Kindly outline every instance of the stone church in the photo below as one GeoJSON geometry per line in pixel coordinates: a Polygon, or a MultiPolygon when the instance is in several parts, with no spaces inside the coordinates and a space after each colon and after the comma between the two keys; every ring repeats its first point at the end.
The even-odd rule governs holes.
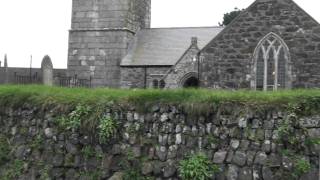
{"type": "Polygon", "coordinates": [[[242,88],[262,90],[275,90],[280,89],[320,87],[320,24],[297,5],[293,0],[256,0],[226,27],[160,28],[150,28],[151,8],[151,0],[73,0],[72,26],[69,39],[69,50],[68,71],[79,76],[92,77],[94,86],[102,86],[128,88],[170,88],[193,87],[238,89],[242,88]]]}
{"type": "MultiPolygon", "coordinates": [[[[71,85],[69,77],[66,82],[61,76],[76,77],[74,82],[80,82],[76,79],[90,79],[90,87],[135,88],[173,88],[194,87],[232,89],[274,90],[280,89],[303,88],[315,88],[320,87],[320,24],[302,9],[292,0],[256,0],[226,27],[197,27],[175,28],[150,28],[151,14],[151,0],[73,0],[72,25],[69,35],[68,70],[55,69],[51,71],[37,70],[39,76],[46,72],[53,72],[54,82],[71,85]]],[[[1,72],[0,82],[11,82],[9,77],[5,81],[2,77],[8,77],[16,76],[16,71],[29,74],[29,69],[1,68],[1,72]]]]}

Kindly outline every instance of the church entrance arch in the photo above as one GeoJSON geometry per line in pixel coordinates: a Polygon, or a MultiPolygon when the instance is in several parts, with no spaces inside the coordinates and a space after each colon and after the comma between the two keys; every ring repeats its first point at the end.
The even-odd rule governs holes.
{"type": "Polygon", "coordinates": [[[180,87],[187,88],[197,88],[201,85],[200,84],[198,77],[198,74],[195,72],[190,72],[192,73],[188,73],[181,78],[180,85],[180,87]]]}

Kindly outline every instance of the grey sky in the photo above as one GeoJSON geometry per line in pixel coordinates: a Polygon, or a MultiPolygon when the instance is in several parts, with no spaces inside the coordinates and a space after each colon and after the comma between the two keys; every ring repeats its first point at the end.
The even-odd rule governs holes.
{"type": "MultiPolygon", "coordinates": [[[[0,0],[0,20],[1,24],[0,33],[0,60],[3,61],[4,54],[8,53],[9,66],[22,67],[28,67],[31,53],[33,56],[33,67],[40,67],[42,57],[47,54],[51,57],[55,68],[66,68],[67,64],[68,32],[70,28],[71,18],[71,0],[0,0]]],[[[236,7],[241,8],[245,8],[251,4],[255,0],[152,0],[152,27],[174,27],[197,26],[215,26],[222,21],[223,14],[232,10],[236,7]]],[[[319,2],[316,0],[294,0],[299,5],[319,22],[320,21],[319,2]]]]}

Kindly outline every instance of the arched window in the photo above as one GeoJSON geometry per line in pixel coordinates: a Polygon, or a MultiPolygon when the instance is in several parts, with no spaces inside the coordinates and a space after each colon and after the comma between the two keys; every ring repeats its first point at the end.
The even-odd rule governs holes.
{"type": "Polygon", "coordinates": [[[287,88],[291,88],[291,75],[290,56],[288,47],[285,43],[279,36],[274,33],[270,33],[262,39],[259,43],[255,50],[254,55],[254,65],[252,74],[254,78],[253,79],[253,88],[259,90],[274,90],[287,88]]]}
{"type": "Polygon", "coordinates": [[[160,84],[159,85],[160,89],[164,89],[166,84],[164,80],[162,80],[164,79],[160,80],[160,84]]]}
{"type": "Polygon", "coordinates": [[[159,88],[159,81],[156,79],[154,79],[152,83],[152,87],[156,89],[159,88]]]}

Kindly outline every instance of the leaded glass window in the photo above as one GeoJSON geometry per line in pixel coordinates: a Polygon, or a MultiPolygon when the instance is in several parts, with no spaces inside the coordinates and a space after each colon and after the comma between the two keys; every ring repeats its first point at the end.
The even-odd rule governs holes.
{"type": "Polygon", "coordinates": [[[289,55],[289,51],[287,46],[283,40],[279,36],[274,33],[270,33],[261,40],[257,47],[255,51],[254,58],[254,73],[255,79],[254,86],[255,84],[255,89],[260,90],[276,90],[282,88],[287,88],[288,75],[289,67],[288,69],[289,55]]]}

